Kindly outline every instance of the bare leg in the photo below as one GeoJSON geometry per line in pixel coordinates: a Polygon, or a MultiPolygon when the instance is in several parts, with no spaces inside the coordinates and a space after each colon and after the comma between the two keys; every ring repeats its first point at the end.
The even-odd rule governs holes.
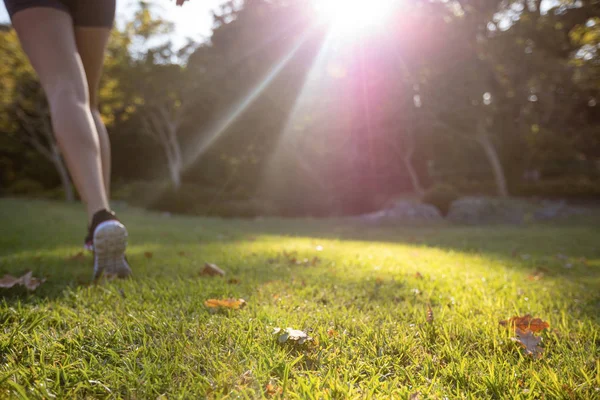
{"type": "Polygon", "coordinates": [[[23,10],[15,14],[12,21],[23,47],[39,77],[49,102],[53,128],[60,148],[79,193],[86,204],[89,221],[97,210],[108,209],[108,200],[105,189],[100,154],[99,138],[90,108],[87,82],[81,60],[77,50],[71,16],[67,13],[56,9],[39,7],[23,10]]]}
{"type": "Polygon", "coordinates": [[[85,72],[88,86],[90,107],[98,135],[100,146],[100,151],[106,196],[110,199],[111,156],[111,152],[109,139],[107,131],[100,114],[98,106],[98,92],[104,61],[105,51],[110,35],[110,29],[98,27],[75,27],[75,39],[85,72]]]}

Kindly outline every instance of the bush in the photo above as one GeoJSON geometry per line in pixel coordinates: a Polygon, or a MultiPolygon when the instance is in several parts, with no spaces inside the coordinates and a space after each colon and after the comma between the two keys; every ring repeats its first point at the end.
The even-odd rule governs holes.
{"type": "Polygon", "coordinates": [[[451,203],[459,198],[460,196],[457,190],[452,186],[445,184],[437,184],[432,187],[426,191],[422,198],[422,200],[424,203],[432,205],[438,208],[443,215],[447,214],[450,208],[451,203]]]}
{"type": "Polygon", "coordinates": [[[44,188],[41,183],[31,179],[27,178],[23,178],[16,181],[9,187],[7,191],[9,194],[21,196],[29,196],[36,197],[40,195],[44,192],[44,188]]]}
{"type": "Polygon", "coordinates": [[[112,199],[124,201],[133,206],[148,207],[154,202],[157,197],[161,196],[163,192],[169,187],[168,183],[161,181],[135,181],[125,184],[116,184],[112,194],[112,199]]]}
{"type": "Polygon", "coordinates": [[[181,214],[238,218],[276,215],[278,210],[268,201],[260,199],[247,199],[218,189],[187,183],[182,184],[178,190],[171,185],[163,182],[139,181],[126,184],[118,185],[112,196],[114,200],[122,200],[132,205],[146,208],[151,210],[181,214]]]}
{"type": "Polygon", "coordinates": [[[562,198],[573,199],[596,198],[600,198],[600,180],[595,180],[588,178],[582,178],[573,177],[569,178],[559,178],[551,180],[543,180],[538,182],[528,183],[522,183],[515,188],[516,195],[523,196],[534,196],[548,198],[562,198]]]}

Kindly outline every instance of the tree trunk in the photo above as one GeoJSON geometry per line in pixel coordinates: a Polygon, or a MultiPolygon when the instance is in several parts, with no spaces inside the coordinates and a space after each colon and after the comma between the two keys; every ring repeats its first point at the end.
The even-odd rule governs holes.
{"type": "Polygon", "coordinates": [[[412,163],[413,156],[414,152],[414,149],[410,149],[402,158],[405,167],[409,175],[414,190],[418,196],[423,196],[424,190],[421,184],[417,173],[412,163]]]}
{"type": "Polygon", "coordinates": [[[478,126],[477,141],[482,147],[492,168],[494,175],[499,196],[503,197],[507,197],[509,196],[505,174],[496,149],[490,138],[486,128],[482,125],[478,126]]]}
{"type": "Polygon", "coordinates": [[[179,189],[181,185],[181,171],[178,164],[173,160],[169,159],[168,164],[169,162],[169,168],[171,179],[171,181],[175,189],[179,189]]]}

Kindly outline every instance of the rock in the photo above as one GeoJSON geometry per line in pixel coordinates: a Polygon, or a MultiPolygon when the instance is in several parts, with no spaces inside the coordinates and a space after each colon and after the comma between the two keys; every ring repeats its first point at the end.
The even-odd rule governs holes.
{"type": "Polygon", "coordinates": [[[443,220],[443,218],[439,210],[434,206],[413,201],[405,200],[401,200],[392,204],[389,208],[372,213],[366,214],[359,217],[362,221],[373,223],[388,222],[435,222],[443,220]]]}
{"type": "Polygon", "coordinates": [[[447,219],[455,223],[474,224],[505,223],[510,224],[519,224],[525,221],[526,217],[533,213],[534,206],[525,201],[517,199],[494,198],[488,197],[466,197],[457,200],[451,204],[447,219]]]}
{"type": "Polygon", "coordinates": [[[563,199],[562,201],[543,201],[540,207],[535,211],[534,216],[535,220],[548,220],[568,217],[574,215],[578,215],[585,214],[586,210],[582,208],[578,208],[569,206],[563,199]]]}

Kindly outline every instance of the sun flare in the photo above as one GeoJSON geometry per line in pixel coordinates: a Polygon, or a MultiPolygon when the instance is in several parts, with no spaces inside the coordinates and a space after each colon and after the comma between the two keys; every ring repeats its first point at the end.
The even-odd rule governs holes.
{"type": "Polygon", "coordinates": [[[315,7],[319,14],[327,21],[338,34],[346,36],[353,36],[363,34],[375,29],[383,24],[390,14],[394,6],[398,4],[400,0],[314,0],[315,7]]]}

